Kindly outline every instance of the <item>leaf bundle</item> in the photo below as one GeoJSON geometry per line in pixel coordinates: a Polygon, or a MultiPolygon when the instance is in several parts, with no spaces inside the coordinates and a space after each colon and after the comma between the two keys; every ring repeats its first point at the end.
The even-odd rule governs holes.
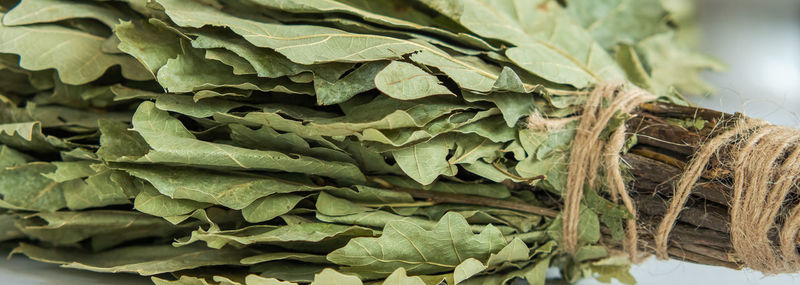
{"type": "MultiPolygon", "coordinates": [[[[632,283],[627,259],[613,254],[622,236],[622,221],[634,215],[609,200],[604,188],[588,189],[580,217],[580,248],[574,257],[559,250],[561,222],[558,202],[565,188],[568,155],[586,88],[602,82],[627,82],[660,96],[660,101],[685,104],[677,90],[696,92],[708,89],[695,75],[720,64],[688,49],[681,39],[679,18],[657,0],[568,1],[458,0],[132,0],[118,1],[25,0],[1,2],[0,55],[0,241],[23,242],[13,250],[34,259],[92,271],[134,273],[152,277],[156,284],[474,284],[501,284],[520,277],[533,284],[543,284],[546,269],[556,266],[569,281],[588,277],[632,283]],[[527,129],[525,121],[532,114],[563,121],[561,126],[543,131],[527,129]]],[[[621,114],[607,127],[609,132],[630,118],[621,114]]]]}

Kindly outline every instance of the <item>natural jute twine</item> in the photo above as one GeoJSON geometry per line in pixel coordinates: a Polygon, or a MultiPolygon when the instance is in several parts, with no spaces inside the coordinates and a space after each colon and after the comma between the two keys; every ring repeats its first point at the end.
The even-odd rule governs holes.
{"type": "Polygon", "coordinates": [[[768,274],[781,273],[792,273],[800,271],[800,257],[796,249],[797,238],[800,227],[800,204],[796,205],[787,213],[781,213],[792,189],[798,186],[794,183],[800,175],[800,131],[791,128],[771,125],[761,120],[742,118],[737,122],[735,127],[706,142],[695,155],[687,169],[679,181],[667,212],[655,233],[656,253],[659,258],[667,258],[668,237],[681,209],[686,202],[693,186],[700,177],[712,156],[725,146],[733,145],[731,167],[733,171],[733,190],[730,202],[731,242],[739,259],[745,266],[768,274]],[[773,244],[771,236],[776,236],[780,246],[773,244]],[[783,221],[782,226],[777,221],[783,221]]]}
{"type": "MultiPolygon", "coordinates": [[[[621,199],[627,210],[635,215],[636,211],[633,202],[627,192],[620,169],[620,153],[625,141],[625,128],[624,124],[615,130],[607,143],[601,140],[600,135],[614,116],[628,113],[642,102],[656,99],[652,94],[634,87],[624,89],[619,85],[601,85],[594,88],[590,93],[584,105],[570,154],[567,187],[564,197],[562,240],[563,247],[568,253],[573,254],[577,251],[580,208],[584,185],[594,188],[602,155],[607,186],[610,190],[612,201],[617,202],[621,199]]],[[[631,256],[636,256],[637,246],[636,218],[626,220],[626,234],[624,242],[624,246],[631,256]]],[[[530,116],[529,121],[529,128],[536,128],[549,125],[539,116],[530,116]]]]}
{"type": "MultiPolygon", "coordinates": [[[[656,257],[668,258],[667,252],[669,235],[691,193],[691,189],[699,179],[712,157],[722,149],[731,146],[733,177],[734,182],[730,208],[731,226],[731,241],[740,261],[747,267],[767,273],[800,272],[800,256],[796,249],[797,237],[800,230],[800,203],[787,210],[783,209],[800,174],[800,131],[790,128],[770,125],[764,121],[741,117],[732,128],[705,142],[694,155],[677,184],[665,215],[654,234],[656,257]],[[779,245],[773,243],[777,238],[779,245]]],[[[601,164],[606,187],[609,191],[611,200],[616,203],[621,202],[630,213],[636,214],[635,205],[628,193],[620,169],[621,152],[625,142],[625,124],[618,127],[605,142],[599,137],[614,116],[628,113],[643,102],[654,100],[656,96],[637,88],[618,85],[599,85],[589,92],[581,114],[570,154],[567,186],[564,196],[562,239],[563,250],[573,255],[578,249],[579,216],[584,187],[594,188],[601,164]]],[[[638,234],[635,217],[626,221],[623,247],[633,261],[638,257],[638,234]]],[[[540,129],[563,128],[565,120],[550,120],[533,113],[529,118],[529,129],[540,129]]]]}

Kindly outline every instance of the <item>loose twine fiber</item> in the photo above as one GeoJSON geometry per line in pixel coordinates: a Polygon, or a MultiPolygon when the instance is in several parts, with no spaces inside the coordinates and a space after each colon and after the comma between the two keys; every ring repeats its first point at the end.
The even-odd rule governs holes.
{"type": "MultiPolygon", "coordinates": [[[[736,122],[734,127],[705,142],[695,154],[678,182],[666,213],[654,233],[656,256],[661,259],[669,258],[667,252],[669,235],[691,193],[692,188],[701,176],[711,158],[723,148],[732,145],[733,193],[730,201],[731,241],[740,261],[747,267],[769,274],[795,272],[800,271],[800,256],[796,249],[797,237],[800,230],[800,204],[795,205],[789,210],[784,210],[784,203],[792,199],[789,195],[800,173],[800,131],[790,128],[770,125],[764,121],[742,117],[736,122]],[[772,240],[776,235],[780,245],[774,245],[772,240]]],[[[626,221],[623,248],[636,263],[638,256],[638,236],[635,205],[628,193],[620,169],[621,151],[625,142],[625,124],[618,127],[606,142],[600,139],[601,134],[615,115],[627,114],[643,102],[655,100],[655,96],[638,88],[607,84],[597,86],[590,92],[582,111],[570,155],[567,186],[564,197],[562,239],[563,249],[570,254],[575,254],[578,248],[580,204],[585,185],[594,190],[601,163],[605,177],[605,182],[613,202],[621,203],[635,217],[626,221]]],[[[564,127],[564,120],[548,120],[534,113],[529,119],[529,129],[547,129],[564,127]]]]}

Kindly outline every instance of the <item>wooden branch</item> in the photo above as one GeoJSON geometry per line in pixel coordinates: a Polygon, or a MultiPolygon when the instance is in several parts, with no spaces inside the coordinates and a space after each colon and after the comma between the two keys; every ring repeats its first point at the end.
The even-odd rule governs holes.
{"type": "MultiPolygon", "coordinates": [[[[657,226],[665,212],[675,184],[682,174],[682,170],[689,162],[692,156],[706,140],[729,128],[741,114],[729,114],[707,109],[674,105],[663,103],[647,103],[639,106],[632,119],[626,123],[629,133],[637,135],[637,144],[623,158],[635,180],[630,185],[633,198],[637,204],[641,234],[644,241],[643,249],[651,251],[652,233],[657,226]],[[692,127],[686,128],[675,123],[676,120],[699,119],[705,120],[704,127],[698,130],[692,127]]],[[[732,170],[722,163],[729,155],[728,150],[724,149],[711,162],[703,174],[703,178],[694,186],[689,202],[685,206],[671,235],[669,253],[674,258],[698,263],[736,268],[742,267],[737,260],[729,238],[730,226],[729,208],[731,195],[730,176],[732,170]]]]}

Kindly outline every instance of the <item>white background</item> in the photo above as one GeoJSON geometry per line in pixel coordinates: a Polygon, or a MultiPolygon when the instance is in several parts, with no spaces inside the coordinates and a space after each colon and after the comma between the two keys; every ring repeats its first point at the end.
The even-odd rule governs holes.
{"type": "MultiPolygon", "coordinates": [[[[714,55],[729,65],[728,71],[720,74],[709,74],[705,77],[717,87],[717,94],[709,97],[691,97],[693,101],[699,105],[728,112],[742,112],[749,116],[765,119],[773,123],[800,128],[800,0],[701,0],[698,13],[703,35],[700,41],[703,50],[714,55]]],[[[764,277],[761,273],[746,270],[740,271],[673,261],[657,261],[652,259],[632,269],[632,273],[641,284],[679,284],[684,285],[729,284],[733,285],[766,284],[785,285],[800,284],[800,275],[790,274],[764,277]]],[[[150,284],[146,278],[123,274],[113,275],[57,268],[57,266],[39,263],[17,256],[8,260],[0,259],[0,284],[150,284]]],[[[594,280],[583,280],[579,285],[602,284],[594,280]]],[[[552,271],[550,276],[556,276],[557,272],[552,271]]]]}

